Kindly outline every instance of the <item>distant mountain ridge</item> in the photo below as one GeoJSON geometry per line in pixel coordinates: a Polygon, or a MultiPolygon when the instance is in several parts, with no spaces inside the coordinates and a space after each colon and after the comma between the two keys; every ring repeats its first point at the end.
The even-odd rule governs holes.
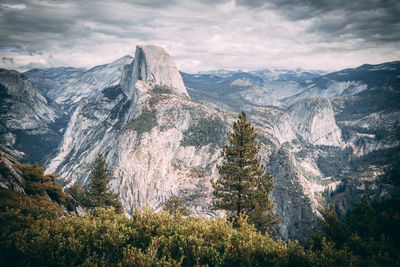
{"type": "Polygon", "coordinates": [[[318,96],[331,98],[339,96],[350,96],[358,93],[364,90],[378,85],[391,77],[395,77],[400,74],[400,61],[396,61],[375,65],[370,65],[366,64],[357,68],[328,73],[321,71],[285,70],[264,70],[247,72],[241,71],[212,71],[204,73],[195,74],[181,73],[190,95],[191,94],[199,101],[209,100],[211,102],[219,101],[221,105],[226,105],[236,111],[249,108],[253,105],[260,106],[274,106],[280,108],[286,107],[303,98],[307,97],[318,96]],[[265,105],[260,105],[258,98],[269,99],[265,105]],[[252,96],[250,97],[237,96],[241,93],[252,96]],[[261,86],[262,90],[258,90],[261,86]]]}
{"type": "Polygon", "coordinates": [[[61,106],[64,110],[72,109],[77,105],[82,98],[88,97],[92,97],[106,87],[118,84],[120,79],[123,66],[131,62],[133,57],[127,55],[108,64],[96,66],[86,71],[82,69],[66,67],[62,68],[38,69],[29,70],[23,74],[28,76],[36,86],[42,90],[44,94],[61,106]]]}

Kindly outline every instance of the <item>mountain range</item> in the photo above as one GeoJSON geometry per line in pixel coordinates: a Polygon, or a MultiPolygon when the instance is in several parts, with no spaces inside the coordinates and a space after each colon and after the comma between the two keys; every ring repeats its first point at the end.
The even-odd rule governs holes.
{"type": "Polygon", "coordinates": [[[220,70],[193,74],[180,72],[171,58],[163,48],[147,45],[137,46],[134,57],[126,56],[111,63],[95,67],[88,70],[69,67],[30,70],[24,73],[10,70],[0,70],[0,144],[19,160],[30,163],[36,161],[45,166],[47,173],[55,172],[61,185],[66,189],[76,183],[87,185],[91,165],[100,151],[113,172],[112,188],[119,192],[126,214],[131,214],[136,207],[150,206],[158,210],[171,195],[181,196],[193,215],[220,216],[224,213],[211,211],[212,192],[211,181],[218,178],[217,164],[221,162],[221,148],[227,144],[231,126],[240,111],[244,110],[257,131],[264,165],[273,176],[275,185],[271,196],[276,202],[276,209],[283,221],[277,227],[277,233],[284,239],[303,239],[316,227],[320,209],[328,203],[335,203],[340,214],[344,215],[366,194],[377,203],[399,196],[400,148],[400,62],[390,62],[377,65],[364,65],[357,68],[333,72],[276,69],[245,72],[220,70]]]}

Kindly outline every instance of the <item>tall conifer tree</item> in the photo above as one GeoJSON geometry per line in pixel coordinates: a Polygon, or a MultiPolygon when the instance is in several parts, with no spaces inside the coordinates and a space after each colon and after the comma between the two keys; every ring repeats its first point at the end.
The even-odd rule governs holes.
{"type": "Polygon", "coordinates": [[[108,184],[110,182],[111,178],[109,170],[105,161],[103,158],[101,153],[99,153],[96,158],[94,163],[89,177],[91,181],[91,183],[88,188],[87,194],[88,202],[88,206],[92,208],[99,207],[107,208],[111,206],[115,208],[116,212],[121,213],[122,211],[122,206],[119,197],[119,193],[114,193],[108,184]]]}
{"type": "Polygon", "coordinates": [[[273,213],[273,203],[269,198],[269,194],[273,187],[272,179],[271,175],[264,176],[265,172],[265,168],[261,163],[261,157],[257,157],[260,147],[256,139],[257,135],[254,129],[248,121],[243,110],[237,121],[233,125],[233,130],[228,139],[231,145],[223,147],[222,155],[224,159],[222,165],[217,167],[221,178],[213,184],[215,201],[213,203],[213,208],[218,209],[225,210],[230,218],[234,219],[240,216],[247,215],[250,223],[253,223],[259,230],[266,231],[272,229],[273,225],[279,222],[279,216],[273,213]]]}

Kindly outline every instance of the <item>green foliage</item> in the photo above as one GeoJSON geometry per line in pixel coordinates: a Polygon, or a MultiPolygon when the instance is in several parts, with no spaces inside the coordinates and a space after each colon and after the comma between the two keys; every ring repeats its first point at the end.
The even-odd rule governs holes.
{"type": "Polygon", "coordinates": [[[136,131],[139,136],[146,132],[150,132],[152,128],[156,126],[156,112],[148,109],[143,109],[141,115],[134,119],[128,124],[127,129],[136,131]]]}
{"type": "Polygon", "coordinates": [[[259,233],[245,221],[240,219],[238,229],[233,229],[232,224],[228,224],[222,219],[208,219],[191,217],[184,219],[180,216],[171,217],[168,213],[155,213],[150,210],[136,210],[130,220],[122,215],[115,214],[113,210],[99,209],[95,215],[89,213],[84,218],[70,217],[59,220],[40,219],[25,229],[16,229],[12,232],[7,232],[6,237],[1,240],[2,250],[8,253],[7,258],[2,258],[3,263],[10,263],[14,266],[24,266],[28,265],[41,266],[129,266],[133,265],[142,266],[193,266],[197,265],[220,266],[270,266],[285,262],[287,257],[285,245],[259,233]]]}
{"type": "Polygon", "coordinates": [[[152,92],[159,94],[172,94],[172,90],[174,90],[170,87],[165,85],[161,85],[155,84],[157,85],[154,85],[152,92]]]}
{"type": "Polygon", "coordinates": [[[17,193],[8,189],[0,188],[0,266],[18,266],[23,264],[14,263],[15,260],[14,255],[16,246],[24,246],[25,242],[20,238],[24,230],[33,226],[40,220],[54,220],[65,213],[60,206],[39,195],[30,196],[28,195],[17,193]]]}
{"type": "Polygon", "coordinates": [[[91,182],[86,193],[87,201],[89,208],[95,208],[104,207],[102,208],[114,207],[117,213],[123,212],[121,203],[119,197],[119,193],[114,193],[108,184],[112,180],[106,163],[101,154],[99,153],[96,158],[93,164],[91,172],[89,176],[91,182]]]}
{"type": "Polygon", "coordinates": [[[216,117],[214,118],[204,118],[197,120],[189,126],[189,129],[185,133],[185,135],[181,142],[181,145],[186,146],[194,146],[199,147],[210,144],[210,143],[215,145],[221,148],[225,143],[225,134],[224,130],[226,125],[220,118],[216,117]]]}
{"type": "Polygon", "coordinates": [[[33,212],[33,210],[37,208],[40,209],[51,210],[55,214],[60,216],[65,214],[60,206],[46,198],[39,195],[34,195],[34,196],[22,194],[13,191],[8,189],[0,188],[0,211],[4,212],[8,209],[11,210],[32,211],[32,213],[37,215],[41,212],[33,212]]]}
{"type": "MultiPolygon", "coordinates": [[[[305,248],[296,241],[286,243],[277,241],[258,231],[242,217],[238,218],[236,227],[222,218],[217,219],[196,217],[183,218],[179,213],[172,216],[168,212],[156,213],[150,209],[136,209],[130,219],[121,214],[116,214],[113,208],[107,210],[100,207],[95,213],[88,213],[83,218],[72,216],[61,218],[48,207],[40,207],[32,203],[26,202],[19,208],[0,208],[0,266],[7,266],[297,266],[395,266],[399,264],[398,257],[388,248],[386,243],[381,239],[375,243],[363,239],[356,235],[352,235],[344,246],[337,248],[333,242],[321,237],[319,245],[305,248]],[[365,257],[360,255],[366,251],[371,253],[365,257]]],[[[8,198],[11,191],[0,189],[0,193],[6,192],[8,198]]],[[[23,195],[11,192],[14,195],[23,195]]]]}
{"type": "Polygon", "coordinates": [[[257,180],[256,189],[253,196],[252,195],[254,205],[252,209],[248,211],[248,221],[254,225],[259,231],[271,233],[275,225],[281,222],[280,216],[273,212],[274,207],[275,203],[270,200],[269,195],[273,188],[273,176],[269,173],[263,177],[262,177],[257,180]]]}
{"type": "Polygon", "coordinates": [[[33,165],[21,164],[17,164],[17,167],[23,171],[23,176],[27,183],[25,188],[25,192],[29,195],[38,195],[44,197],[48,196],[54,201],[62,205],[67,206],[69,201],[70,201],[70,197],[63,192],[61,187],[56,181],[56,175],[54,174],[44,175],[44,169],[39,167],[38,163],[34,163],[33,165]]]}
{"type": "Polygon", "coordinates": [[[348,227],[344,223],[340,221],[334,209],[334,205],[329,205],[327,208],[322,210],[321,213],[323,219],[319,219],[320,224],[324,232],[329,239],[330,241],[334,241],[336,243],[337,247],[341,247],[345,242],[347,240],[348,236],[350,233],[348,227]]]}
{"type": "Polygon", "coordinates": [[[242,111],[237,122],[234,122],[233,127],[234,131],[230,134],[229,138],[230,146],[224,146],[222,154],[224,160],[221,166],[217,166],[219,172],[221,176],[219,180],[212,184],[214,189],[213,193],[215,199],[213,203],[213,208],[227,211],[229,217],[237,219],[244,216],[248,216],[250,222],[254,224],[260,231],[271,231],[273,226],[279,222],[279,217],[273,211],[274,204],[269,198],[269,194],[273,187],[273,179],[271,175],[264,176],[265,168],[261,163],[261,158],[257,157],[260,147],[256,140],[257,135],[254,129],[246,118],[246,114],[242,111]]]}
{"type": "Polygon", "coordinates": [[[185,205],[185,203],[183,199],[177,196],[173,195],[165,202],[163,206],[163,210],[167,212],[172,215],[179,213],[184,216],[188,216],[190,215],[190,211],[189,210],[185,205]]]}
{"type": "Polygon", "coordinates": [[[377,234],[378,226],[376,221],[376,217],[375,210],[371,206],[368,199],[368,195],[364,195],[361,200],[361,201],[355,208],[352,212],[350,217],[348,221],[349,226],[351,231],[357,233],[360,237],[367,238],[373,237],[377,234]]]}
{"type": "Polygon", "coordinates": [[[318,167],[326,177],[333,177],[338,178],[341,174],[342,171],[348,167],[352,159],[353,155],[353,148],[349,147],[342,149],[334,147],[321,146],[320,148],[324,152],[319,155],[316,163],[318,167]]]}
{"type": "Polygon", "coordinates": [[[65,188],[65,192],[71,195],[71,197],[77,201],[77,203],[83,207],[87,207],[89,205],[88,200],[86,193],[86,188],[79,184],[75,184],[70,187],[66,189],[65,188]]]}
{"type": "MultiPolygon", "coordinates": [[[[331,255],[337,255],[333,258],[337,261],[331,264],[351,266],[396,266],[400,265],[400,250],[397,244],[398,241],[395,232],[387,232],[384,227],[389,224],[382,224],[382,227],[377,223],[380,219],[369,203],[367,196],[363,196],[361,201],[344,221],[340,221],[335,213],[333,205],[322,211],[323,220],[321,220],[321,224],[324,234],[315,235],[312,241],[312,247],[318,254],[318,261],[327,253],[331,255]],[[344,261],[350,258],[350,262],[344,261]],[[328,238],[330,242],[325,242],[328,238]]],[[[397,219],[397,227],[399,225],[397,219]]]]}

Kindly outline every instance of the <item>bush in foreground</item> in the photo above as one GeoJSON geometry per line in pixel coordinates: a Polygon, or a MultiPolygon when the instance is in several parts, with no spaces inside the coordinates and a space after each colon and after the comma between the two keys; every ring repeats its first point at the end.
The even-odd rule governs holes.
{"type": "MultiPolygon", "coordinates": [[[[226,223],[224,219],[213,219],[194,217],[183,218],[179,213],[173,216],[166,212],[156,213],[149,209],[136,210],[130,219],[121,214],[115,214],[113,209],[105,209],[99,208],[95,213],[90,213],[82,218],[74,216],[59,218],[55,215],[37,216],[30,215],[20,209],[12,210],[3,210],[0,216],[4,221],[12,217],[19,218],[33,218],[27,223],[16,224],[11,228],[2,223],[0,246],[1,261],[4,266],[159,266],[194,266],[198,265],[209,266],[337,266],[341,265],[350,266],[360,265],[359,259],[346,250],[335,250],[333,243],[322,241],[322,248],[316,252],[310,249],[306,249],[296,242],[287,244],[281,241],[276,241],[267,235],[260,233],[243,219],[238,219],[238,227],[234,228],[231,223],[226,223]]],[[[49,214],[48,209],[43,208],[42,213],[49,214]]]]}

